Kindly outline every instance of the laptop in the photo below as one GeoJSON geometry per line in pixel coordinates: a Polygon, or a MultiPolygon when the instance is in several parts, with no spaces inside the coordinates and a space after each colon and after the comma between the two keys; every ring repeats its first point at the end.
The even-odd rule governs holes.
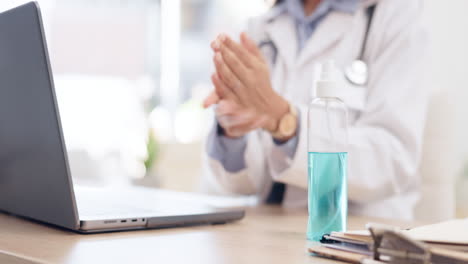
{"type": "Polygon", "coordinates": [[[108,190],[90,189],[78,190],[73,185],[54,87],[53,79],[39,6],[35,1],[0,13],[0,211],[83,233],[88,233],[169,227],[202,224],[215,224],[238,220],[244,217],[244,210],[224,210],[213,208],[197,202],[189,194],[146,188],[108,190]]]}

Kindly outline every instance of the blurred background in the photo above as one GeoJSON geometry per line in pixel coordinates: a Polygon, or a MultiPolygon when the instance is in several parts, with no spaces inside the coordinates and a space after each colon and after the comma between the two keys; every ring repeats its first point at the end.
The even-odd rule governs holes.
{"type": "MultiPolygon", "coordinates": [[[[196,191],[202,172],[203,139],[212,125],[212,112],[201,108],[202,100],[212,88],[209,79],[212,70],[210,42],[220,31],[233,34],[242,30],[248,18],[265,12],[269,6],[262,0],[39,0],[42,10],[66,142],[74,181],[80,185],[95,186],[124,185],[133,184],[166,188],[183,191],[196,191]]],[[[423,177],[423,198],[417,209],[419,218],[434,220],[456,216],[468,218],[468,103],[468,50],[467,17],[468,0],[425,0],[424,20],[431,38],[429,73],[425,77],[432,94],[425,137],[424,152],[421,170],[423,177]]],[[[0,9],[4,10],[25,2],[24,0],[1,0],[0,9]]]]}

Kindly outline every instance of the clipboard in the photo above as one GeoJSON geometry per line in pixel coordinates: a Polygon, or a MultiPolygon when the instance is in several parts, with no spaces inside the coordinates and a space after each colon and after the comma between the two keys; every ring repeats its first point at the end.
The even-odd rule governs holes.
{"type": "Polygon", "coordinates": [[[319,256],[352,263],[374,263],[423,264],[444,264],[448,263],[455,264],[468,264],[468,252],[457,251],[435,246],[431,244],[416,240],[411,237],[406,233],[396,228],[389,226],[374,224],[368,224],[367,227],[371,235],[372,246],[367,250],[360,251],[346,244],[359,245],[363,244],[362,239],[356,239],[356,244],[352,244],[353,239],[348,236],[344,239],[342,234],[335,237],[326,235],[322,241],[329,243],[309,248],[309,252],[313,253],[319,256]],[[327,240],[333,240],[333,243],[327,240]]]}

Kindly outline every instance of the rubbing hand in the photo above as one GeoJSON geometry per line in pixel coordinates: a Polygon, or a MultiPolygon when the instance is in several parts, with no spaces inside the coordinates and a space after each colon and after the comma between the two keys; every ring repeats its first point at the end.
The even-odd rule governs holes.
{"type": "Polygon", "coordinates": [[[217,119],[220,124],[225,130],[227,135],[231,137],[236,137],[241,136],[255,129],[262,128],[272,132],[276,130],[279,120],[284,114],[288,112],[289,107],[287,101],[274,91],[271,84],[268,66],[254,42],[243,32],[240,37],[241,43],[237,43],[230,38],[223,34],[219,35],[216,40],[212,42],[211,46],[215,53],[213,58],[216,68],[216,72],[212,77],[212,81],[216,89],[205,101],[203,106],[208,107],[213,104],[218,104],[215,111],[217,119]]]}

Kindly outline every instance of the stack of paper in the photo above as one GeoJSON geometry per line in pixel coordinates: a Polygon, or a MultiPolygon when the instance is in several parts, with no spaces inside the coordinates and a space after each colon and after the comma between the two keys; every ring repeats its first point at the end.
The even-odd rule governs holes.
{"type": "Polygon", "coordinates": [[[468,219],[456,219],[458,220],[453,220],[436,224],[423,226],[419,227],[409,230],[404,230],[403,232],[410,237],[415,240],[422,241],[432,246],[440,247],[459,251],[468,252],[468,219]]]}
{"type": "Polygon", "coordinates": [[[453,220],[436,224],[418,227],[410,230],[400,230],[396,228],[390,228],[390,235],[386,239],[396,246],[386,247],[374,241],[375,233],[373,238],[369,230],[341,232],[333,232],[323,237],[321,246],[310,247],[309,251],[320,256],[342,260],[352,263],[384,263],[393,259],[393,263],[406,263],[402,260],[408,257],[408,254],[413,254],[415,258],[421,258],[431,254],[433,263],[468,263],[468,219],[464,220],[453,220]],[[379,251],[388,253],[388,258],[379,258],[379,262],[372,262],[372,260],[379,251]],[[393,229],[395,231],[393,237],[391,234],[393,229]],[[400,261],[395,262],[395,258],[400,261]]]}

